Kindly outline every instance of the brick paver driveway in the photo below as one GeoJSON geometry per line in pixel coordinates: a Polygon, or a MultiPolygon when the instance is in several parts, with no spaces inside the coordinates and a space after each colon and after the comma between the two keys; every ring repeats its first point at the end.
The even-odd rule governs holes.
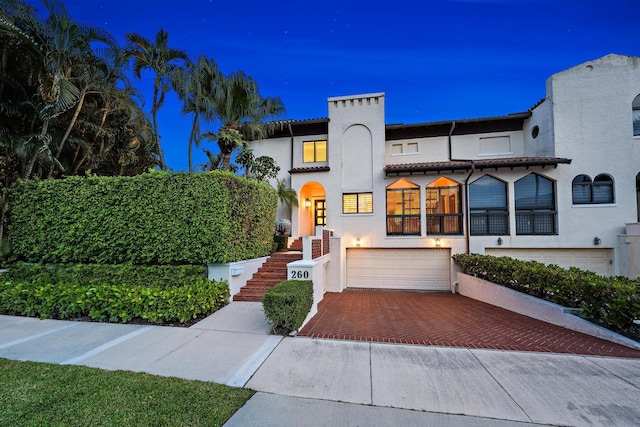
{"type": "Polygon", "coordinates": [[[341,293],[326,293],[320,305],[318,314],[300,331],[299,336],[323,338],[428,345],[577,354],[640,358],[640,351],[553,325],[462,296],[442,293],[354,290],[346,290],[341,293]]]}

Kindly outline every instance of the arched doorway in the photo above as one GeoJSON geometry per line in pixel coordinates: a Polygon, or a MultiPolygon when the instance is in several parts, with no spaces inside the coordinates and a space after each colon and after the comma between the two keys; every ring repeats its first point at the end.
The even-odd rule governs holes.
{"type": "Polygon", "coordinates": [[[304,236],[315,235],[315,226],[323,226],[327,225],[327,210],[326,193],[324,188],[319,182],[307,182],[301,187],[299,195],[300,196],[298,213],[299,215],[299,225],[300,236],[304,236]]]}

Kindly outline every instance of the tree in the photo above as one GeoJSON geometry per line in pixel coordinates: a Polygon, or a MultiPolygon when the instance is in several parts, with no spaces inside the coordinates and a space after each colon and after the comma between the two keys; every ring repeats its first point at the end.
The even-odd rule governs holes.
{"type": "Polygon", "coordinates": [[[257,83],[250,77],[242,72],[236,72],[226,77],[220,75],[215,89],[210,96],[217,119],[222,123],[217,134],[217,143],[223,158],[223,170],[230,170],[232,153],[239,147],[247,146],[249,140],[254,140],[266,137],[267,133],[267,128],[264,122],[267,118],[280,114],[284,112],[284,106],[280,98],[264,98],[260,95],[257,83]]]}
{"type": "Polygon", "coordinates": [[[133,75],[140,80],[142,70],[149,70],[155,73],[153,87],[153,99],[151,109],[155,141],[160,158],[160,168],[166,169],[163,151],[161,147],[157,119],[157,113],[159,109],[163,105],[166,93],[170,91],[170,78],[172,74],[178,67],[182,61],[188,61],[187,53],[182,50],[169,47],[168,42],[168,33],[161,28],[157,33],[153,42],[136,33],[125,34],[129,44],[127,52],[128,57],[132,59],[133,75]]]}
{"type": "Polygon", "coordinates": [[[285,206],[286,206],[290,216],[291,214],[293,206],[298,206],[298,197],[296,191],[291,188],[287,186],[285,179],[279,180],[276,188],[279,201],[285,206]]]}
{"type": "Polygon", "coordinates": [[[193,173],[193,147],[199,147],[201,140],[201,132],[200,123],[201,119],[208,121],[212,120],[214,116],[211,93],[215,88],[220,74],[219,73],[214,59],[201,55],[196,63],[188,62],[186,67],[179,68],[172,74],[172,83],[179,97],[183,101],[182,114],[193,114],[193,121],[190,135],[188,143],[188,162],[189,172],[193,173]]]}

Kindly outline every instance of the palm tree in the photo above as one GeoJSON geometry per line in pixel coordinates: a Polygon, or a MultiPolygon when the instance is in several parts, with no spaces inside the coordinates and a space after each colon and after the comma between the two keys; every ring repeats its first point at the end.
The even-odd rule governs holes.
{"type": "Polygon", "coordinates": [[[189,172],[193,173],[193,147],[200,146],[201,136],[200,120],[203,119],[208,121],[214,118],[211,102],[211,93],[215,89],[219,76],[217,65],[214,59],[201,55],[196,63],[188,62],[185,67],[179,68],[172,74],[172,83],[179,97],[183,101],[182,114],[193,114],[193,120],[192,127],[188,143],[188,160],[189,172]]]}
{"type": "Polygon", "coordinates": [[[287,186],[285,179],[279,180],[276,188],[279,201],[286,207],[290,217],[291,215],[293,206],[298,206],[298,197],[296,191],[291,188],[287,186]]]}
{"type": "Polygon", "coordinates": [[[264,98],[260,95],[257,83],[250,77],[242,72],[236,72],[227,77],[220,75],[215,89],[211,95],[211,99],[216,116],[221,123],[217,136],[217,143],[223,158],[223,170],[230,170],[232,153],[239,147],[247,146],[249,140],[261,139],[267,136],[267,128],[264,122],[267,118],[280,114],[284,112],[284,106],[280,98],[264,98]]]}
{"type": "Polygon", "coordinates": [[[161,28],[157,33],[153,42],[136,33],[125,34],[130,46],[127,52],[128,57],[132,59],[132,64],[134,76],[139,79],[143,70],[151,70],[155,75],[154,79],[153,98],[151,109],[155,140],[160,158],[160,165],[162,169],[166,168],[163,151],[160,145],[160,140],[157,121],[157,113],[160,107],[163,105],[166,93],[170,90],[170,85],[169,80],[171,75],[178,67],[181,62],[189,60],[185,51],[168,47],[168,33],[161,28]]]}

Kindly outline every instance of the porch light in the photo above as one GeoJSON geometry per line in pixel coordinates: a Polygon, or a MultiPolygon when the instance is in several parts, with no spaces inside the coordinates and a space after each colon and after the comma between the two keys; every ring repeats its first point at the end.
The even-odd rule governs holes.
{"type": "Polygon", "coordinates": [[[311,202],[309,198],[307,198],[304,203],[305,208],[310,208],[311,204],[311,202]]]}
{"type": "Polygon", "coordinates": [[[439,238],[435,240],[435,244],[438,248],[439,247],[442,245],[441,238],[440,240],[439,238]]]}
{"type": "Polygon", "coordinates": [[[361,245],[361,241],[359,238],[355,240],[357,241],[355,242],[357,247],[360,247],[361,245]]]}
{"type": "Polygon", "coordinates": [[[595,237],[593,241],[594,245],[600,245],[601,241],[602,240],[598,237],[595,237]]]}
{"type": "Polygon", "coordinates": [[[503,239],[499,237],[497,240],[497,244],[500,245],[504,244],[503,243],[503,239]]]}

